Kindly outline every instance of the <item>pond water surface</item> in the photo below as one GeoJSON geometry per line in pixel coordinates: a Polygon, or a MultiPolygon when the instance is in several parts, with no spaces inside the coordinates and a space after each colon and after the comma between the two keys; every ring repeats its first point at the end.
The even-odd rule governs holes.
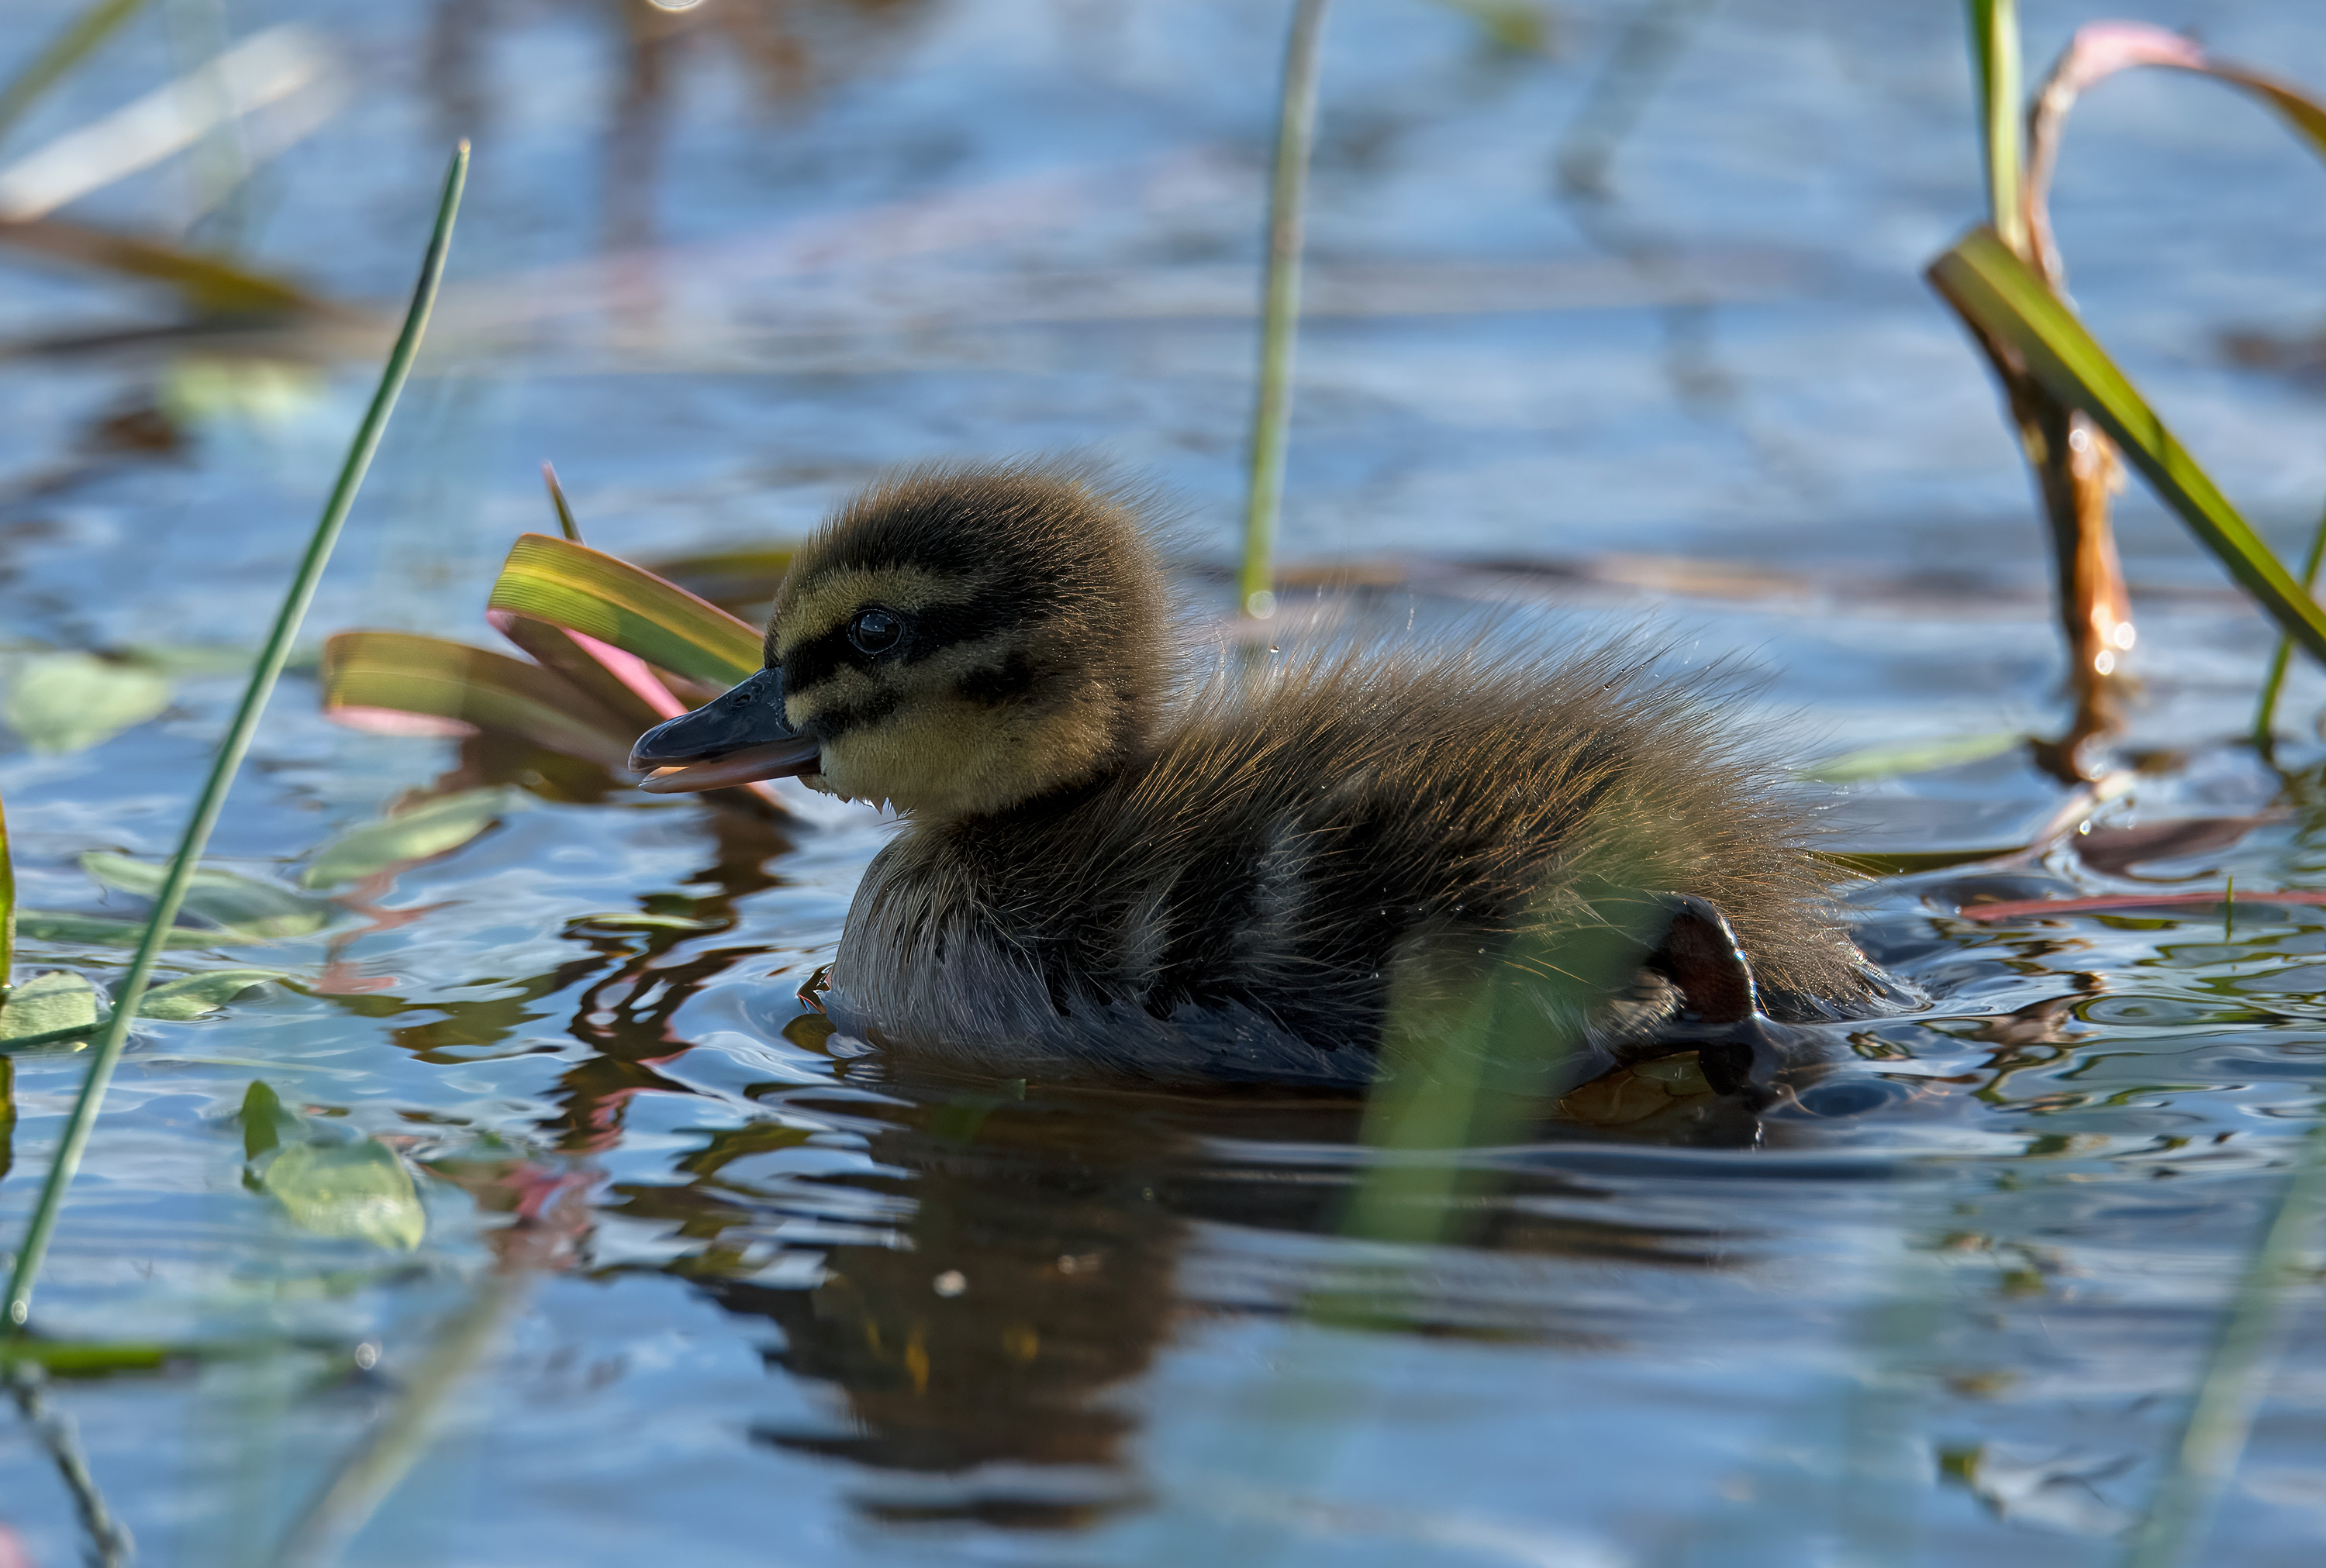
{"type": "MultiPolygon", "coordinates": [[[[2256,891],[2326,887],[2319,678],[2295,671],[2276,769],[2241,743],[2270,636],[2176,524],[2135,492],[2120,520],[2141,630],[2132,788],[2064,848],[1869,883],[1851,895],[1865,948],[1932,998],[1921,1012],[1828,1030],[1830,1062],[1767,1116],[1623,1113],[1457,1155],[1468,1194],[1425,1245],[1350,1239],[1348,1197],[1370,1168],[1352,1104],[1261,1093],[1174,1096],[1040,1082],[937,1082],[833,1049],[794,990],[833,951],[854,881],[893,825],[786,787],[786,821],[716,811],[499,742],[357,734],[321,718],[312,663],[284,682],[212,847],[217,867],[293,888],[319,849],[418,788],[506,788],[489,828],[447,852],[340,888],[310,935],[171,952],[170,974],[254,966],[284,975],[205,1017],[140,1025],[74,1191],[34,1313],[45,1334],[181,1346],[163,1371],[51,1384],[94,1480],[148,1563],[260,1563],[330,1478],[430,1397],[440,1419],[342,1560],[352,1563],[1721,1564],[2112,1563],[2156,1482],[2235,1279],[2326,1081],[2326,910],[2256,891]],[[397,1151],[425,1223],[411,1248],[319,1234],[266,1179],[304,1148],[397,1151]],[[1979,902],[2221,886],[2239,900],[1984,921],[1979,902]]],[[[1194,600],[1224,601],[1251,376],[1260,202],[1285,6],[1235,0],[707,0],[684,13],[516,0],[188,4],[143,15],[10,133],[0,162],[116,107],[232,39],[292,22],[337,64],[332,114],[219,201],[219,146],[95,190],[61,217],[219,246],[340,302],[390,301],[407,286],[451,140],[477,153],[442,315],[307,629],[386,626],[493,644],[482,598],[513,536],[551,525],[535,467],[556,460],[592,544],[647,562],[791,538],[883,463],[930,456],[1094,451],[1168,487],[1194,600]]],[[[1488,614],[1547,642],[1633,625],[1751,677],[1733,716],[1788,757],[2057,726],[2059,659],[2028,487],[1980,366],[1916,274],[1979,209],[1958,7],[1581,2],[1546,8],[1540,52],[1494,48],[1474,5],[1346,0],[1331,15],[1284,545],[1296,567],[1358,563],[1287,613],[1386,636],[1488,614]],[[1556,169],[1605,153],[1604,195],[1561,196],[1556,169]]],[[[172,683],[160,716],[61,755],[0,738],[0,785],[26,908],[135,917],[82,856],[165,857],[376,369],[367,337],[181,320],[166,292],[0,255],[0,678],[62,650],[138,656],[172,683]]],[[[2079,306],[2200,458],[2288,552],[2326,495],[2318,169],[2275,124],[2200,81],[2111,81],[2075,121],[2058,209],[2079,306]]],[[[2310,1564],[2326,1536],[2326,1312],[2314,1282],[2292,1292],[2250,1442],[2200,1561],[2310,1564]]],[[[1834,849],[1893,854],[2024,846],[2066,798],[2014,748],[1928,773],[1824,785],[1834,849]]],[[[70,1563],[88,1541],[46,1428],[0,1421],[0,1563],[70,1563]]],[[[2309,5],[2191,0],[2127,8],[2296,79],[2326,83],[2326,14],[2309,5]]],[[[0,1238],[20,1236],[86,1058],[54,1048],[15,1055],[0,1238]]],[[[18,968],[112,977],[125,952],[48,926],[25,937],[18,968]]],[[[51,35],[51,6],[0,5],[0,72],[51,35]]],[[[2037,60],[2087,13],[2030,5],[2037,60]]]]}

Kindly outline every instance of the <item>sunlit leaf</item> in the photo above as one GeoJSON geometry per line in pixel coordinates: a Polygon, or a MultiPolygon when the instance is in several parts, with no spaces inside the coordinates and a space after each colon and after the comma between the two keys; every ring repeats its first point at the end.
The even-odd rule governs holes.
{"type": "MultiPolygon", "coordinates": [[[[184,910],[237,936],[294,937],[319,932],[338,917],[338,906],[277,884],[210,868],[200,868],[192,874],[183,904],[184,910]]],[[[80,857],[81,867],[102,885],[144,897],[158,896],[169,868],[105,852],[90,852],[80,857]]]]}
{"type": "Polygon", "coordinates": [[[254,988],[286,979],[282,971],[260,969],[231,969],[201,972],[148,988],[137,1009],[141,1016],[174,1021],[192,1020],[215,1012],[254,988]]]}
{"type": "Polygon", "coordinates": [[[19,1039],[94,1024],[98,1015],[98,995],[90,981],[82,976],[66,971],[46,971],[13,987],[0,1005],[0,1041],[19,1039]]]}
{"type": "Polygon", "coordinates": [[[488,621],[535,661],[573,684],[625,725],[641,731],[687,706],[674,699],[663,682],[636,656],[539,620],[500,610],[488,611],[488,621]],[[625,666],[621,671],[609,665],[609,659],[625,666]]]}
{"type": "Polygon", "coordinates": [[[224,355],[179,355],[170,361],[158,391],[163,408],[181,426],[217,419],[236,419],[263,424],[286,423],[325,396],[329,381],[316,366],[288,360],[224,355]]]}
{"type": "Polygon", "coordinates": [[[86,653],[71,652],[37,655],[20,663],[9,677],[5,698],[0,698],[0,715],[37,751],[56,755],[84,750],[163,713],[172,700],[172,683],[161,673],[140,665],[103,659],[86,653]]]}
{"type": "Polygon", "coordinates": [[[1924,738],[1867,747],[1828,758],[1800,771],[1800,776],[1822,782],[1843,783],[1914,774],[1979,761],[2011,751],[2024,744],[2026,737],[2018,732],[1995,732],[1974,736],[1924,738]]]}
{"type": "Polygon", "coordinates": [[[442,639],[399,632],[359,631],[336,635],[326,645],[322,666],[323,702],[327,715],[363,728],[365,713],[385,711],[432,717],[477,728],[504,731],[553,751],[616,770],[623,768],[637,727],[602,708],[558,674],[521,660],[442,639]]]}
{"type": "Polygon", "coordinates": [[[368,877],[389,868],[447,852],[479,835],[523,798],[514,790],[498,787],[463,792],[425,803],[380,821],[362,825],[321,849],[301,879],[307,887],[325,887],[368,877]]]}
{"type": "MultiPolygon", "coordinates": [[[[145,923],[79,914],[25,910],[18,914],[19,936],[54,942],[135,948],[144,936],[145,923]]],[[[243,933],[173,927],[163,942],[167,948],[209,948],[269,940],[243,933]]]]}
{"type": "Polygon", "coordinates": [[[409,1172],[395,1153],[379,1141],[368,1138],[351,1143],[298,1145],[283,1150],[268,1165],[261,1180],[264,1190],[279,1202],[293,1225],[319,1236],[362,1240],[384,1248],[409,1250],[417,1247],[424,1235],[424,1214],[409,1172]]]}
{"type": "Polygon", "coordinates": [[[577,543],[543,534],[525,534],[515,544],[488,599],[490,608],[528,617],[591,636],[684,676],[724,687],[753,674],[762,665],[761,636],[744,622],[647,571],[577,543]]]}
{"type": "Polygon", "coordinates": [[[1975,327],[2022,357],[2026,373],[2052,396],[2087,413],[2114,440],[2161,497],[2278,625],[2316,656],[2326,661],[2326,614],[2305,594],[2064,303],[1987,227],[1976,228],[1931,265],[1930,281],[1975,327]]]}
{"type": "Polygon", "coordinates": [[[11,981],[18,926],[13,861],[4,807],[0,809],[0,992],[5,992],[11,981]]]}

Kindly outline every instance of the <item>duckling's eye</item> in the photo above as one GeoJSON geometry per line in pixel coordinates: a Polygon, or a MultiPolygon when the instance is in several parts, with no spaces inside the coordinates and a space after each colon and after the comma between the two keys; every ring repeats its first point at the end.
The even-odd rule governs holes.
{"type": "Polygon", "coordinates": [[[902,618],[886,608],[871,607],[859,612],[850,625],[848,632],[849,639],[857,649],[869,654],[878,654],[894,647],[901,637],[903,627],[902,618]]]}

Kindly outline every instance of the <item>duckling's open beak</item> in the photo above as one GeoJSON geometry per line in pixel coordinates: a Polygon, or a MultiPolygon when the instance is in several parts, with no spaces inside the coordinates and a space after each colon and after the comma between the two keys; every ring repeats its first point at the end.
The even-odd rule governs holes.
{"type": "Polygon", "coordinates": [[[652,773],[638,787],[649,793],[684,793],[720,788],[814,771],[819,758],[818,742],[793,728],[785,718],[781,672],[768,667],[703,706],[656,726],[638,738],[628,760],[632,770],[652,773]]]}

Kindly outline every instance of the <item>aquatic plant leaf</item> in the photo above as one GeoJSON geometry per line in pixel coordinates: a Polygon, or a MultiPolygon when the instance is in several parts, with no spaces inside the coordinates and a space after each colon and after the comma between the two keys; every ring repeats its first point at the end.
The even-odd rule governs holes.
{"type": "Polygon", "coordinates": [[[246,1161],[254,1161],[280,1146],[284,1133],[299,1129],[300,1118],[283,1106],[280,1098],[264,1080],[254,1080],[247,1089],[237,1118],[243,1130],[246,1161]]]}
{"type": "Polygon", "coordinates": [[[462,792],[429,802],[349,831],[321,849],[301,879],[310,888],[325,887],[369,877],[390,868],[447,852],[479,836],[523,799],[518,792],[502,786],[462,792]]]}
{"type": "Polygon", "coordinates": [[[263,969],[228,969],[199,973],[148,988],[137,1009],[141,1016],[172,1021],[192,1020],[212,1014],[256,987],[289,978],[281,971],[263,969]]]}
{"type": "Polygon", "coordinates": [[[55,970],[41,973],[13,988],[0,1005],[0,1041],[22,1039],[59,1030],[93,1025],[98,1016],[98,996],[93,985],[85,977],[67,971],[55,970]]]}
{"type": "MultiPolygon", "coordinates": [[[[276,884],[211,868],[198,868],[192,874],[182,905],[186,911],[237,936],[273,938],[309,935],[330,924],[340,913],[336,905],[276,884]]],[[[152,864],[106,852],[89,852],[79,858],[84,870],[104,886],[148,898],[158,895],[169,870],[165,864],[152,864]]]]}
{"type": "Polygon", "coordinates": [[[51,88],[103,44],[143,4],[144,0],[91,0],[0,92],[0,138],[51,88]]]}
{"type": "Polygon", "coordinates": [[[336,325],[368,328],[375,324],[346,310],[327,304],[292,283],[163,244],[50,218],[20,220],[0,219],[0,245],[56,260],[172,284],[196,313],[208,316],[298,316],[336,325]]]}
{"type": "MultiPolygon", "coordinates": [[[[47,942],[135,948],[144,933],[144,923],[95,916],[28,910],[20,912],[17,930],[21,936],[47,942]]],[[[174,927],[164,937],[163,945],[171,948],[211,948],[271,940],[242,933],[174,927]]]]}
{"type": "Polygon", "coordinates": [[[499,610],[489,610],[487,621],[540,664],[573,684],[623,725],[635,727],[634,733],[684,710],[686,705],[676,698],[639,658],[603,643],[534,618],[499,610]]]}
{"type": "Polygon", "coordinates": [[[686,931],[704,931],[721,929],[721,922],[693,917],[632,911],[600,913],[575,916],[567,921],[566,925],[609,929],[663,929],[686,931]]]}
{"type": "Polygon", "coordinates": [[[2247,524],[2069,308],[1987,227],[1977,227],[1930,265],[1927,275],[1934,287],[1977,329],[2019,357],[2026,375],[2059,402],[2084,412],[2116,442],[2158,495],[2275,622],[2315,656],[2326,662],[2326,617],[2247,524]]]}
{"type": "Polygon", "coordinates": [[[528,617],[596,638],[689,679],[727,687],[754,673],[762,665],[761,636],[748,624],[650,572],[577,543],[543,534],[525,534],[515,544],[488,599],[489,608],[528,617]]]}
{"type": "Polygon", "coordinates": [[[0,715],[35,751],[63,756],[92,747],[126,729],[158,716],[169,707],[174,687],[168,678],[151,668],[104,659],[87,653],[69,652],[33,656],[18,665],[9,679],[5,699],[0,699],[0,715]]]}
{"type": "Polygon", "coordinates": [[[376,1139],[340,1144],[302,1144],[283,1150],[268,1165],[262,1178],[263,1189],[281,1204],[292,1224],[318,1236],[362,1240],[382,1248],[410,1251],[424,1238],[425,1216],[408,1170],[394,1151],[376,1139]]]}
{"type": "Polygon", "coordinates": [[[123,1372],[157,1370],[173,1360],[187,1359],[184,1350],[159,1342],[53,1341],[26,1336],[0,1341],[0,1366],[14,1364],[37,1365],[51,1378],[101,1377],[123,1372]]]}
{"type": "Polygon", "coordinates": [[[506,655],[440,638],[397,632],[359,631],[339,634],[326,643],[321,668],[323,709],[327,716],[357,728],[371,728],[377,713],[414,715],[451,721],[469,730],[489,729],[509,733],[546,749],[618,771],[624,767],[637,729],[599,705],[557,673],[506,655]]]}
{"type": "Polygon", "coordinates": [[[1933,738],[1875,746],[1832,756],[1799,771],[1799,777],[1838,784],[1926,772],[1986,759],[2013,750],[2024,743],[2025,737],[2015,730],[1964,737],[1933,738]]]}
{"type": "Polygon", "coordinates": [[[644,569],[719,607],[733,611],[746,606],[764,608],[776,595],[795,553],[790,547],[749,548],[653,559],[638,563],[644,569]]]}

